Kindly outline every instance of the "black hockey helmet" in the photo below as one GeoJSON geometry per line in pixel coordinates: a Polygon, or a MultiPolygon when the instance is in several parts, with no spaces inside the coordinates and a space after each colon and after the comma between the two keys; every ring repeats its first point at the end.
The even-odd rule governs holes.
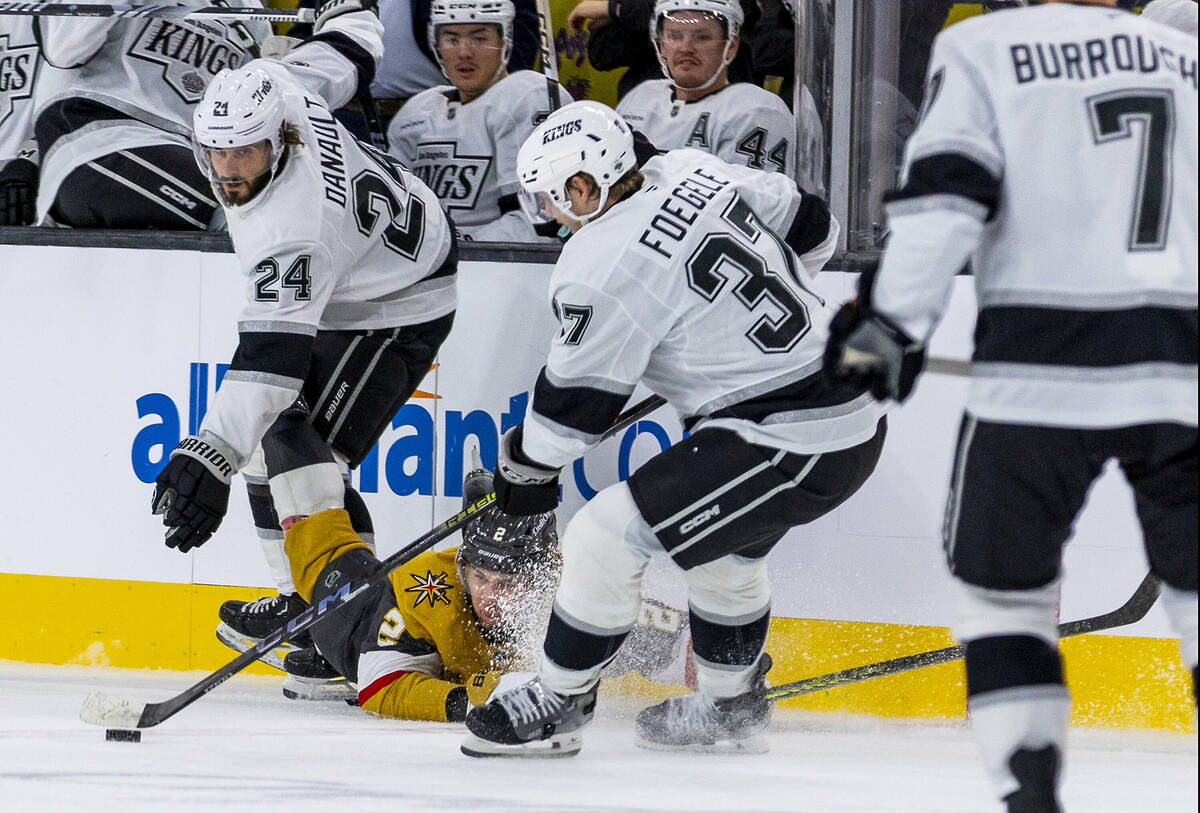
{"type": "MultiPolygon", "coordinates": [[[[462,532],[463,541],[458,554],[461,563],[500,573],[532,575],[550,566],[556,566],[559,543],[554,511],[528,516],[515,516],[492,510],[469,523],[462,532]]],[[[481,468],[469,472],[464,479],[463,492],[463,507],[470,506],[493,491],[493,474],[481,468]]]]}

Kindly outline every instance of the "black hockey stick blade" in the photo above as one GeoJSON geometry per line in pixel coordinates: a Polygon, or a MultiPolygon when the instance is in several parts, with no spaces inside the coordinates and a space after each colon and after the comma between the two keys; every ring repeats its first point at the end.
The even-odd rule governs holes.
{"type": "MultiPolygon", "coordinates": [[[[259,644],[168,700],[157,703],[139,703],[103,692],[95,692],[85,698],[80,711],[80,718],[83,722],[108,728],[125,729],[149,728],[158,725],[210,692],[283,643],[292,639],[327,616],[338,611],[387,581],[390,572],[454,533],[474,518],[494,509],[495,494],[491,493],[446,520],[413,542],[382,561],[379,570],[369,578],[353,587],[346,585],[336,593],[325,598],[262,640],[259,644]]],[[[611,437],[665,404],[665,400],[656,395],[649,397],[622,413],[602,437],[611,437]]]]}
{"type": "MultiPolygon", "coordinates": [[[[767,699],[775,701],[835,688],[853,683],[962,659],[966,651],[960,644],[950,647],[917,653],[783,684],[767,689],[767,699]]],[[[1124,626],[1141,620],[1158,598],[1159,588],[1158,583],[1149,572],[1132,596],[1120,607],[1108,613],[1058,625],[1059,637],[1067,637],[1124,626]]]]}

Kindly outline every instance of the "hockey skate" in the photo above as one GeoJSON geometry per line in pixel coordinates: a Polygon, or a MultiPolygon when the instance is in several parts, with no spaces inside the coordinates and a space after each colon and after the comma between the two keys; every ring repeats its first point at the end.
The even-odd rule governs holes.
{"type": "MultiPolygon", "coordinates": [[[[255,647],[266,637],[306,610],[309,606],[296,593],[264,597],[250,602],[232,600],[224,602],[219,610],[220,623],[215,634],[221,642],[238,652],[245,652],[255,647]]],[[[283,642],[261,658],[264,663],[285,672],[284,659],[288,652],[313,646],[311,638],[306,631],[301,633],[291,642],[283,642]]]]}
{"type": "Polygon", "coordinates": [[[771,718],[771,702],[767,699],[765,675],[772,666],[770,656],[764,653],[760,658],[751,689],[732,698],[714,699],[698,692],[670,699],[640,711],[635,718],[638,747],[650,750],[711,752],[718,753],[766,753],[770,748],[765,734],[771,718]]]}
{"type": "Polygon", "coordinates": [[[343,676],[314,648],[294,649],[287,653],[282,662],[287,673],[282,689],[284,696],[291,699],[323,701],[342,700],[351,705],[358,705],[356,687],[343,676]]]}
{"type": "Polygon", "coordinates": [[[1057,798],[1057,782],[1061,761],[1059,750],[1052,744],[1038,750],[1021,748],[1012,755],[1009,762],[1010,769],[1021,787],[1004,799],[1008,813],[1062,813],[1057,798]]]}
{"type": "Polygon", "coordinates": [[[538,677],[529,682],[496,696],[485,705],[471,709],[467,715],[466,724],[470,733],[460,748],[463,754],[475,757],[573,757],[581,748],[580,730],[590,722],[594,714],[598,684],[582,694],[562,695],[547,689],[538,677]]]}

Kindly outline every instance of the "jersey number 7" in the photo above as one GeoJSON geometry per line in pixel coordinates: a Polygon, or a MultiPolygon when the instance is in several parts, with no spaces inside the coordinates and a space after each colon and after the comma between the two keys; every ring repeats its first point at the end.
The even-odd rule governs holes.
{"type": "Polygon", "coordinates": [[[1142,124],[1137,167],[1137,179],[1129,242],[1129,251],[1149,251],[1162,250],[1166,244],[1173,176],[1172,165],[1175,128],[1174,100],[1170,90],[1139,89],[1116,91],[1087,98],[1093,137],[1097,145],[1134,137],[1132,123],[1139,120],[1142,124]]]}

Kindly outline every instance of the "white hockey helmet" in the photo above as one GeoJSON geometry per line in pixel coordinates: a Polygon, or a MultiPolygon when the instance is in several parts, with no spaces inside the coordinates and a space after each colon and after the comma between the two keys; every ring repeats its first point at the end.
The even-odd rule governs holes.
{"type": "Polygon", "coordinates": [[[694,89],[701,90],[711,86],[717,79],[721,72],[732,60],[730,53],[733,38],[740,35],[741,27],[744,21],[744,12],[739,0],[656,0],[650,22],[650,38],[665,76],[672,77],[661,51],[661,37],[664,18],[674,12],[699,12],[713,16],[721,22],[726,30],[725,45],[721,67],[705,83],[694,89]]]}
{"type": "MultiPolygon", "coordinates": [[[[244,181],[251,181],[268,172],[273,176],[284,153],[283,127],[285,119],[285,106],[282,90],[262,67],[243,67],[236,69],[224,69],[213,78],[193,113],[193,147],[198,165],[220,197],[225,200],[219,184],[222,179],[213,166],[210,149],[229,149],[269,141],[270,153],[263,171],[244,181]]],[[[245,205],[232,203],[226,201],[227,205],[245,205]]]]}
{"type": "Polygon", "coordinates": [[[522,187],[521,202],[527,213],[538,222],[551,219],[547,203],[583,225],[604,208],[610,187],[637,165],[632,130],[616,111],[596,101],[584,100],[566,105],[554,112],[531,133],[518,151],[517,170],[522,187]],[[565,189],[567,180],[580,172],[592,177],[600,191],[600,200],[595,212],[584,215],[573,214],[565,189]]]}
{"type": "Polygon", "coordinates": [[[437,30],[439,26],[450,24],[462,24],[474,22],[499,25],[504,46],[501,60],[501,66],[493,80],[499,77],[507,63],[513,47],[513,22],[515,18],[515,7],[512,0],[433,0],[430,9],[430,17],[427,29],[428,43],[442,71],[446,73],[437,45],[437,30]]]}

